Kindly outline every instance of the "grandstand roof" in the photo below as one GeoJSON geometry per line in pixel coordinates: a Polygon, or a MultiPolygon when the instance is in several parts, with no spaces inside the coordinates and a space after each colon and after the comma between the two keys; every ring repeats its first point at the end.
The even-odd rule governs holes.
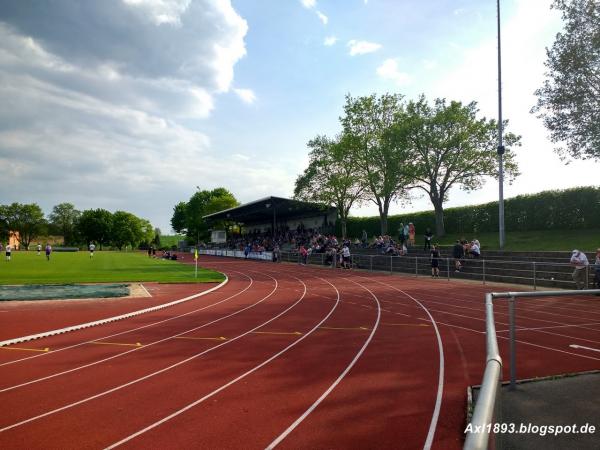
{"type": "Polygon", "coordinates": [[[267,223],[272,222],[275,216],[278,221],[282,220],[326,214],[335,209],[326,205],[270,196],[232,208],[204,216],[203,218],[211,221],[224,220],[229,220],[241,223],[250,224],[267,223]]]}

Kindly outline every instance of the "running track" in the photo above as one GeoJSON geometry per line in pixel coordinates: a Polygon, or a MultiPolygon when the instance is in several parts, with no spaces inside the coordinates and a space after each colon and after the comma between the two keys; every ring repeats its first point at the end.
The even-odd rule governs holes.
{"type": "MultiPolygon", "coordinates": [[[[216,290],[175,306],[99,326],[0,348],[0,448],[13,449],[81,448],[240,449],[288,448],[293,449],[381,449],[462,448],[467,386],[480,383],[485,359],[484,292],[503,289],[471,283],[226,259],[202,257],[203,264],[226,273],[230,282],[216,290]]],[[[600,303],[594,299],[529,299],[518,304],[518,378],[600,369],[600,351],[568,347],[572,344],[600,350],[600,303]]],[[[207,289],[207,287],[154,285],[152,298],[105,303],[102,310],[88,302],[44,302],[37,321],[29,304],[0,304],[1,338],[13,338],[166,303],[207,289]]],[[[501,300],[495,308],[501,355],[507,358],[507,307],[501,300]]]]}

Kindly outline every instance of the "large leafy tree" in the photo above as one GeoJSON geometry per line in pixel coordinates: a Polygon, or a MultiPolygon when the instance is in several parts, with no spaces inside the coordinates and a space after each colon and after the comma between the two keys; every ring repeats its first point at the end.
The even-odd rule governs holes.
{"type": "Polygon", "coordinates": [[[565,25],[564,32],[558,33],[552,48],[547,49],[546,78],[542,87],[536,91],[538,102],[532,111],[539,114],[550,133],[551,140],[561,145],[556,151],[563,157],[569,156],[579,159],[593,159],[600,160],[600,3],[596,0],[555,0],[552,7],[561,11],[565,25]]]}
{"type": "Polygon", "coordinates": [[[397,138],[397,134],[393,132],[393,127],[398,116],[403,110],[402,95],[385,94],[380,96],[373,95],[354,98],[348,94],[344,108],[344,115],[341,119],[345,135],[352,144],[348,146],[355,153],[356,173],[365,189],[366,199],[375,203],[378,207],[381,223],[381,234],[387,234],[387,219],[391,202],[408,198],[408,192],[414,176],[410,156],[403,140],[397,138]]]}
{"type": "MultiPolygon", "coordinates": [[[[233,194],[224,188],[220,187],[212,190],[200,190],[195,193],[187,203],[183,202],[178,203],[174,208],[174,212],[171,222],[173,229],[178,233],[185,232],[190,239],[196,241],[207,238],[209,234],[209,224],[203,217],[209,214],[234,207],[239,205],[233,194]]],[[[214,226],[219,226],[222,224],[211,224],[214,226]]]]}
{"type": "Polygon", "coordinates": [[[173,229],[176,233],[187,233],[187,202],[179,202],[173,209],[173,215],[171,219],[171,225],[173,229]]]}
{"type": "Polygon", "coordinates": [[[325,136],[318,136],[307,143],[311,151],[309,157],[309,165],[296,181],[294,195],[298,199],[326,204],[336,207],[341,222],[342,236],[346,238],[346,225],[351,206],[362,200],[364,191],[360,178],[356,175],[356,153],[351,149],[352,142],[346,135],[332,139],[325,136]]]}
{"type": "MultiPolygon", "coordinates": [[[[443,204],[447,200],[449,190],[455,186],[459,186],[464,190],[468,191],[480,188],[487,177],[498,177],[497,150],[497,121],[477,117],[478,111],[475,101],[464,106],[461,102],[452,101],[448,104],[445,99],[436,99],[431,106],[422,95],[417,101],[410,101],[399,115],[395,128],[396,138],[404,143],[410,150],[410,158],[414,163],[415,187],[424,191],[432,203],[435,211],[436,223],[436,235],[442,237],[445,233],[444,225],[443,204]]],[[[504,156],[505,172],[509,180],[518,175],[517,166],[514,153],[506,152],[504,156]]],[[[507,132],[504,136],[504,142],[507,149],[519,144],[520,137],[507,132]]]]}
{"type": "Polygon", "coordinates": [[[51,225],[62,234],[65,244],[73,243],[75,239],[75,225],[81,214],[81,212],[75,209],[74,205],[70,203],[62,203],[53,207],[52,213],[49,216],[49,220],[51,225]]]}
{"type": "MultiPolygon", "coordinates": [[[[142,220],[131,213],[123,211],[117,211],[112,215],[111,234],[111,243],[120,250],[126,245],[130,245],[135,248],[144,238],[144,230],[142,227],[142,220]]],[[[153,231],[150,224],[150,229],[153,231]]]]}
{"type": "Polygon", "coordinates": [[[18,233],[17,237],[20,244],[29,249],[30,243],[39,236],[46,230],[47,224],[42,209],[36,204],[22,204],[16,202],[2,207],[1,215],[3,216],[2,220],[6,229],[10,233],[18,233]]]}
{"type": "Polygon", "coordinates": [[[82,237],[87,243],[95,242],[101,246],[110,243],[112,224],[112,214],[108,211],[104,209],[96,209],[94,210],[87,210],[83,211],[77,223],[76,229],[82,237]]]}

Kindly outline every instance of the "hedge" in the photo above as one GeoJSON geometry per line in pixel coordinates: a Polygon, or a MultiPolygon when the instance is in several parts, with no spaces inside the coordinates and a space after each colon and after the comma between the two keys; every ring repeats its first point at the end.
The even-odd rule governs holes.
{"type": "MultiPolygon", "coordinates": [[[[522,195],[505,200],[505,230],[510,231],[528,231],[557,229],[562,230],[585,229],[600,227],[600,187],[578,187],[573,189],[545,191],[531,195],[522,195]]],[[[454,234],[489,232],[498,231],[498,201],[479,205],[450,208],[444,210],[445,233],[454,234]]],[[[428,228],[435,232],[435,217],[434,210],[420,212],[388,216],[388,233],[393,236],[398,234],[399,224],[412,222],[418,231],[428,228]]],[[[380,234],[380,216],[372,217],[349,217],[347,227],[349,237],[361,237],[363,228],[371,236],[380,234]]],[[[339,221],[337,222],[337,232],[341,235],[339,221]]]]}

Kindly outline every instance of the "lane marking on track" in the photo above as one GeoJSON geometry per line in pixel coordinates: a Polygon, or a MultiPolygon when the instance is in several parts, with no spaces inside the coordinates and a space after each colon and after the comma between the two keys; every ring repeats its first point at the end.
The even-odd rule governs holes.
{"type": "MultiPolygon", "coordinates": [[[[592,323],[577,324],[557,325],[553,326],[539,327],[521,327],[517,328],[517,331],[534,331],[550,329],[575,327],[586,326],[600,325],[600,322],[590,322],[592,323]]],[[[509,332],[509,329],[498,330],[497,333],[509,332]]],[[[594,331],[600,331],[599,329],[594,331]]]]}
{"type": "Polygon", "coordinates": [[[19,348],[20,347],[0,347],[0,350],[8,350],[21,351],[40,352],[48,352],[51,350],[47,347],[43,349],[19,348]]]}
{"type": "Polygon", "coordinates": [[[320,329],[331,330],[357,330],[366,331],[370,330],[369,328],[362,326],[358,327],[319,327],[320,329]]]}
{"type": "Polygon", "coordinates": [[[592,351],[596,352],[600,352],[600,349],[593,348],[584,346],[576,345],[577,344],[572,344],[568,346],[575,349],[583,349],[592,351]]]}
{"type": "Polygon", "coordinates": [[[441,335],[435,320],[426,306],[417,299],[406,292],[392,285],[379,281],[379,280],[366,277],[360,277],[366,280],[371,280],[383,285],[391,288],[396,291],[400,292],[412,300],[420,306],[429,318],[429,320],[433,326],[437,338],[439,357],[439,362],[438,385],[435,405],[423,450],[430,450],[432,446],[434,437],[436,430],[440,412],[443,394],[444,378],[445,369],[443,345],[441,335]]]}
{"type": "Polygon", "coordinates": [[[177,339],[196,340],[215,340],[222,341],[227,340],[227,338],[223,336],[217,337],[200,337],[182,336],[178,336],[174,338],[177,339]]]}
{"type": "Polygon", "coordinates": [[[427,327],[430,325],[426,324],[422,324],[406,323],[382,323],[382,325],[391,326],[404,326],[423,327],[427,327]]]}
{"type": "Polygon", "coordinates": [[[359,351],[354,358],[346,368],[321,396],[295,421],[282,433],[267,446],[265,450],[272,450],[300,425],[323,401],[343,379],[354,366],[365,350],[371,341],[379,325],[381,316],[381,306],[377,297],[374,293],[367,288],[347,278],[344,279],[361,287],[370,293],[377,305],[377,317],[370,334],[359,351]]]}
{"type": "Polygon", "coordinates": [[[90,344],[101,345],[125,346],[132,347],[142,347],[142,345],[140,342],[134,343],[121,343],[109,342],[95,341],[91,341],[90,344]]]}
{"type": "MultiPolygon", "coordinates": [[[[331,316],[340,303],[340,294],[337,288],[327,280],[319,278],[332,286],[336,292],[336,301],[332,308],[322,320],[304,335],[300,337],[282,350],[248,371],[218,388],[201,398],[189,404],[188,405],[139,431],[105,448],[105,450],[110,450],[127,442],[146,432],[151,430],[194,407],[248,376],[266,365],[304,340],[311,334],[331,316]]],[[[267,323],[272,321],[284,314],[300,302],[306,293],[306,288],[303,295],[298,301],[282,312],[268,321],[267,323]]],[[[243,334],[248,334],[257,329],[265,325],[265,323],[243,334]]],[[[224,343],[214,348],[226,344],[224,343]]],[[[234,338],[237,339],[244,335],[234,338]]]]}
{"type": "Polygon", "coordinates": [[[274,335],[302,335],[302,333],[297,331],[291,332],[262,332],[256,331],[251,334],[255,334],[274,335]]]}
{"type": "MultiPolygon", "coordinates": [[[[232,342],[236,341],[270,323],[285,314],[303,300],[307,292],[307,287],[305,283],[298,278],[294,277],[304,286],[304,291],[301,297],[290,306],[270,319],[244,333],[191,356],[185,359],[136,379],[80,400],[46,412],[10,425],[0,428],[0,433],[60,412],[102,397],[125,388],[136,384],[173,369],[191,361],[219,348],[232,342]]],[[[268,299],[276,292],[279,285],[278,281],[274,277],[269,277],[275,280],[275,286],[270,293],[254,304],[211,322],[198,327],[198,329],[213,323],[235,315],[260,303],[268,299]]],[[[2,392],[32,383],[28,382],[20,385],[0,390],[2,392]]],[[[339,302],[339,293],[337,299],[335,306],[327,316],[329,317],[339,302]]],[[[298,339],[295,343],[299,342],[308,336],[308,334],[298,339]]],[[[120,354],[120,355],[139,350],[137,348],[120,354]]],[[[54,377],[55,375],[38,379],[37,381],[54,377]]],[[[181,335],[195,330],[187,330],[179,335],[181,335]]],[[[172,336],[161,341],[171,339],[176,336],[172,336]]],[[[315,327],[319,326],[325,319],[315,327]]],[[[320,279],[330,284],[326,280],[320,279]]],[[[149,345],[141,348],[147,348],[149,345]]]]}

